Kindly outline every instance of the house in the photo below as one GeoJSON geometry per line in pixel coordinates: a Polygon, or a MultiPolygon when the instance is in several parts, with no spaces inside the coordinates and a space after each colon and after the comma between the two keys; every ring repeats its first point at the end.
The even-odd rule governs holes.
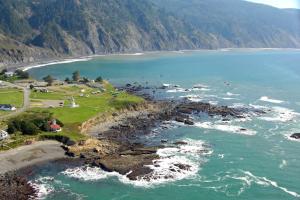
{"type": "Polygon", "coordinates": [[[11,77],[14,76],[14,72],[6,72],[3,74],[7,77],[11,77]]]}
{"type": "Polygon", "coordinates": [[[53,132],[59,132],[63,130],[61,128],[60,125],[57,124],[55,119],[54,118],[51,122],[50,120],[50,131],[53,132]]]}
{"type": "Polygon", "coordinates": [[[0,130],[0,141],[8,138],[9,136],[7,132],[2,130],[0,130]]]}
{"type": "Polygon", "coordinates": [[[0,104],[0,110],[5,111],[13,111],[17,109],[13,106],[9,104],[0,104]]]}

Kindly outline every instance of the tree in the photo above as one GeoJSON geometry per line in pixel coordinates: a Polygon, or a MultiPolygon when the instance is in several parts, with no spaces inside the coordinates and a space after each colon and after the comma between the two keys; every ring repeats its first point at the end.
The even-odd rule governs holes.
{"type": "Polygon", "coordinates": [[[19,78],[24,79],[28,79],[29,77],[29,73],[25,71],[21,70],[16,70],[15,73],[19,78]]]}
{"type": "Polygon", "coordinates": [[[65,82],[69,84],[70,82],[71,84],[71,81],[69,77],[66,77],[65,82]]]}
{"type": "Polygon", "coordinates": [[[78,82],[80,79],[80,75],[79,71],[75,71],[74,73],[73,71],[72,77],[73,81],[74,81],[78,82]]]}
{"type": "Polygon", "coordinates": [[[50,75],[47,76],[42,79],[46,82],[47,82],[48,86],[51,86],[53,84],[54,80],[54,78],[50,75]]]}
{"type": "Polygon", "coordinates": [[[7,72],[9,71],[7,69],[3,69],[0,73],[0,75],[3,75],[7,72]]]}
{"type": "Polygon", "coordinates": [[[101,82],[103,82],[103,78],[100,76],[96,78],[95,82],[103,83],[101,82]]]}
{"type": "Polygon", "coordinates": [[[38,127],[33,123],[29,121],[22,121],[21,124],[21,129],[23,134],[26,135],[35,135],[39,133],[40,131],[38,127]]]}
{"type": "Polygon", "coordinates": [[[84,83],[88,83],[89,81],[89,79],[85,77],[84,76],[82,82],[84,83]]]}

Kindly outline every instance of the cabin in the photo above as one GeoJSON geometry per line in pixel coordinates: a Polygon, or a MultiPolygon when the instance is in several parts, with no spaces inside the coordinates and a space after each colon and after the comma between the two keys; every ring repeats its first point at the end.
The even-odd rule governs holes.
{"type": "Polygon", "coordinates": [[[0,141],[8,138],[9,136],[7,132],[3,130],[0,130],[0,141]]]}
{"type": "Polygon", "coordinates": [[[5,111],[13,111],[17,109],[13,106],[9,104],[0,104],[0,110],[5,111]]]}

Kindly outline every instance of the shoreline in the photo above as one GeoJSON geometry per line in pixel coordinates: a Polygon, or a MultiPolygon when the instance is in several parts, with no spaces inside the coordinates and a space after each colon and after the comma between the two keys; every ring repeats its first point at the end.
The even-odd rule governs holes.
{"type": "Polygon", "coordinates": [[[66,158],[65,152],[61,146],[62,144],[56,141],[48,140],[44,141],[38,141],[33,144],[26,146],[22,146],[17,148],[2,152],[0,152],[0,174],[4,174],[10,172],[17,171],[27,167],[32,166],[44,162],[66,158]]]}
{"type": "Polygon", "coordinates": [[[146,51],[131,53],[118,53],[100,54],[81,56],[68,57],[68,56],[60,58],[54,59],[46,59],[46,61],[42,62],[40,61],[25,65],[24,67],[19,66],[23,64],[20,64],[12,65],[12,67],[7,66],[3,66],[2,68],[15,69],[19,69],[25,71],[31,70],[31,69],[60,64],[64,64],[78,62],[82,62],[91,60],[98,57],[119,56],[140,56],[153,54],[168,53],[179,53],[200,52],[228,52],[241,51],[245,52],[266,51],[286,51],[291,50],[296,51],[300,51],[300,49],[298,48],[222,48],[218,49],[196,49],[192,50],[186,49],[178,50],[156,51],[146,51]]]}

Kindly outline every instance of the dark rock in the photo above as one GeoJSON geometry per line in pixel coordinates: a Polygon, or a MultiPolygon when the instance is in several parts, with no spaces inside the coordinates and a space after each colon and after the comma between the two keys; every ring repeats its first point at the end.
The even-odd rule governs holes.
{"type": "Polygon", "coordinates": [[[70,151],[66,151],[65,154],[70,157],[75,157],[75,154],[74,153],[70,151]]]}
{"type": "Polygon", "coordinates": [[[72,146],[76,144],[76,142],[72,140],[68,139],[65,144],[68,146],[72,146]]]}
{"type": "Polygon", "coordinates": [[[226,118],[222,119],[222,121],[227,122],[232,121],[229,119],[226,118]]]}
{"type": "Polygon", "coordinates": [[[187,119],[187,120],[184,121],[185,124],[189,125],[193,125],[196,124],[192,121],[187,119]]]}
{"type": "Polygon", "coordinates": [[[180,164],[175,164],[173,165],[179,168],[179,169],[188,171],[192,168],[191,167],[190,165],[180,164]]]}
{"type": "Polygon", "coordinates": [[[187,145],[188,143],[183,141],[179,141],[174,143],[176,145],[187,145]]]}
{"type": "Polygon", "coordinates": [[[181,117],[177,117],[176,116],[175,121],[183,123],[185,122],[185,119],[181,117]]]}
{"type": "Polygon", "coordinates": [[[296,139],[300,139],[300,133],[295,133],[290,136],[290,137],[296,139]]]}
{"type": "Polygon", "coordinates": [[[161,140],[161,143],[167,143],[169,141],[165,140],[161,140]]]}
{"type": "Polygon", "coordinates": [[[17,176],[19,175],[9,173],[9,174],[0,175],[0,199],[3,200],[23,200],[34,199],[37,197],[36,190],[29,184],[27,179],[25,177],[17,176]]]}

